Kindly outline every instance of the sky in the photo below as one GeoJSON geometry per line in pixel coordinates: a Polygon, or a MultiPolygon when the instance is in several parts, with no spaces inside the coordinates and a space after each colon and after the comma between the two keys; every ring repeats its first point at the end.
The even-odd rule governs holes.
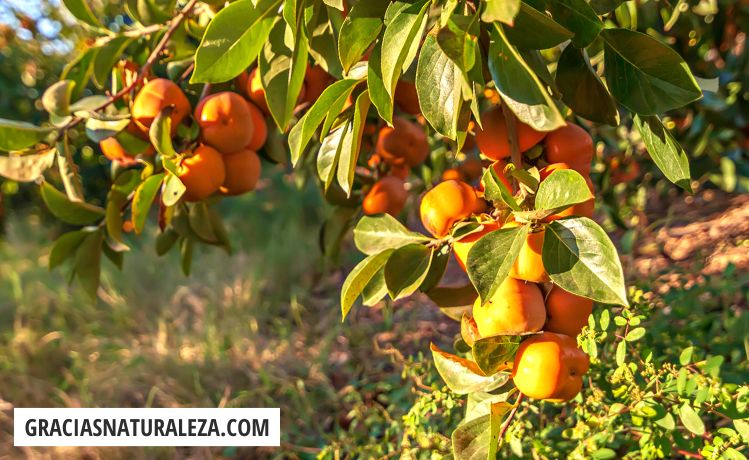
{"type": "MultiPolygon", "coordinates": [[[[52,8],[64,8],[59,0],[0,0],[0,24],[5,24],[9,25],[15,29],[17,37],[23,40],[30,40],[33,38],[32,33],[21,27],[15,13],[18,12],[29,17],[36,22],[36,26],[39,33],[51,41],[43,46],[43,51],[47,54],[58,52],[64,53],[70,50],[71,45],[67,41],[59,40],[55,40],[59,33],[62,27],[61,23],[55,19],[44,16],[45,8],[45,4],[52,8]]],[[[73,18],[68,13],[66,16],[73,18]]]]}

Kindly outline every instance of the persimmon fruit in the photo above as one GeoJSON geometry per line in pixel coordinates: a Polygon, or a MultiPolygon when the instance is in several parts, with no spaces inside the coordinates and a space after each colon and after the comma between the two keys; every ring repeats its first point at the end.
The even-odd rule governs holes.
{"type": "Polygon", "coordinates": [[[396,217],[402,210],[408,197],[408,193],[405,188],[405,183],[401,178],[390,175],[383,177],[376,182],[364,198],[362,205],[364,214],[369,215],[386,213],[396,217]]]}
{"type": "Polygon", "coordinates": [[[580,391],[582,387],[582,377],[587,371],[589,367],[589,360],[587,355],[577,348],[576,340],[566,335],[549,332],[544,332],[538,335],[531,336],[522,342],[516,354],[513,367],[512,376],[513,382],[521,393],[532,398],[557,402],[567,401],[575,397],[580,391]]]}
{"type": "Polygon", "coordinates": [[[494,295],[483,306],[480,298],[476,299],[472,311],[479,333],[483,337],[499,335],[514,335],[538,331],[543,328],[546,317],[546,309],[542,293],[539,287],[535,284],[508,277],[500,285],[494,295]]]}
{"type": "MultiPolygon", "coordinates": [[[[510,270],[509,276],[518,279],[537,283],[541,283],[551,281],[542,261],[542,251],[545,233],[545,228],[541,227],[530,231],[527,235],[516,260],[510,270]]],[[[514,221],[510,221],[504,224],[502,228],[509,228],[518,226],[520,224],[514,221]]]]}
{"type": "Polygon", "coordinates": [[[223,159],[225,175],[223,182],[219,189],[222,194],[229,195],[239,195],[254,190],[260,177],[261,171],[261,162],[259,157],[256,152],[250,149],[244,149],[237,152],[223,155],[223,159]]]}
{"type": "Polygon", "coordinates": [[[301,100],[301,102],[313,103],[321,96],[324,91],[334,80],[323,68],[317,65],[308,65],[304,80],[304,95],[301,100]]]}
{"type": "Polygon", "coordinates": [[[383,160],[391,164],[406,164],[413,167],[419,165],[425,160],[429,153],[429,146],[427,137],[422,127],[415,123],[400,117],[394,117],[392,127],[388,126],[382,128],[379,132],[376,147],[376,153],[380,155],[383,160]]]}
{"type": "MultiPolygon", "coordinates": [[[[475,140],[480,151],[487,157],[494,160],[498,160],[509,157],[511,153],[507,124],[501,107],[495,107],[481,114],[481,119],[483,127],[476,126],[475,140]]],[[[521,152],[525,152],[539,143],[546,136],[546,132],[540,132],[535,130],[529,126],[516,119],[516,123],[519,148],[521,152]]]]}
{"type": "Polygon", "coordinates": [[[423,198],[420,207],[421,220],[425,228],[433,235],[437,237],[442,237],[448,234],[453,224],[483,210],[485,204],[470,185],[464,182],[455,180],[449,180],[440,183],[426,193],[423,198]]]}
{"type": "Polygon", "coordinates": [[[568,124],[547,134],[544,143],[546,160],[550,163],[565,163],[582,174],[590,174],[591,168],[591,164],[595,151],[595,147],[592,137],[581,127],[572,123],[568,124]]]}
{"type": "Polygon", "coordinates": [[[263,87],[259,70],[256,66],[250,73],[247,80],[246,94],[255,105],[266,114],[270,114],[265,96],[265,90],[263,87]]]}
{"type": "Polygon", "coordinates": [[[451,180],[463,180],[464,177],[462,173],[456,168],[448,168],[442,173],[441,178],[442,181],[451,180]]]}
{"type": "Polygon", "coordinates": [[[146,134],[155,118],[165,107],[174,106],[170,116],[171,122],[171,134],[174,135],[179,125],[190,112],[191,108],[190,103],[181,88],[169,79],[158,78],[149,81],[138,92],[134,98],[131,110],[131,116],[136,125],[146,134]]]}
{"type": "Polygon", "coordinates": [[[254,104],[248,101],[247,103],[251,116],[253,128],[254,128],[252,137],[249,143],[246,147],[250,150],[257,151],[264,146],[268,135],[268,126],[263,112],[254,104]]]}
{"type": "Polygon", "coordinates": [[[411,115],[417,115],[421,113],[416,87],[415,83],[405,80],[399,80],[396,86],[394,94],[394,102],[399,109],[404,112],[411,115]]]}
{"type": "Polygon", "coordinates": [[[565,290],[558,286],[553,286],[547,295],[545,300],[547,313],[547,320],[543,330],[564,334],[573,337],[577,336],[588,322],[588,318],[593,309],[593,300],[576,295],[565,290]]]}
{"type": "Polygon", "coordinates": [[[124,166],[129,166],[135,164],[135,159],[138,155],[147,156],[151,156],[155,154],[155,148],[147,141],[143,140],[142,136],[142,132],[132,121],[124,131],[114,136],[105,139],[99,142],[99,146],[104,156],[110,160],[119,163],[124,166]]]}
{"type": "Polygon", "coordinates": [[[247,146],[253,139],[254,129],[253,118],[247,101],[238,94],[230,91],[224,91],[205,97],[195,108],[194,116],[200,128],[202,141],[224,154],[236,152],[247,146]]]}
{"type": "Polygon", "coordinates": [[[178,173],[180,179],[185,186],[186,190],[183,196],[184,200],[189,202],[200,201],[212,195],[219,190],[225,179],[225,169],[222,154],[210,146],[200,145],[192,152],[192,156],[185,158],[180,164],[178,173]]]}

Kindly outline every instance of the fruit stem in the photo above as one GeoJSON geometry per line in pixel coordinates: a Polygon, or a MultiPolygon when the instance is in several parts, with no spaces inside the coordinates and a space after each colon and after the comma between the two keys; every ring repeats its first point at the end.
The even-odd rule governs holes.
{"type": "Polygon", "coordinates": [[[510,426],[524,396],[522,393],[519,393],[514,405],[508,417],[499,434],[497,439],[501,446],[505,435],[510,426]]]}
{"type": "MultiPolygon", "coordinates": [[[[518,169],[522,169],[522,158],[518,139],[516,118],[504,100],[501,105],[507,128],[508,136],[508,142],[510,147],[512,164],[518,169]]],[[[513,192],[518,186],[518,182],[516,178],[513,178],[513,192]]]]}

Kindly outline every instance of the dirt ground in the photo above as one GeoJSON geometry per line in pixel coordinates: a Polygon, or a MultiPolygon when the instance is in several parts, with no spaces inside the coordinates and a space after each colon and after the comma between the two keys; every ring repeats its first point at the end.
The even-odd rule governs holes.
{"type": "Polygon", "coordinates": [[[657,210],[660,204],[656,198],[649,202],[649,208],[654,210],[647,213],[635,247],[634,258],[628,256],[624,261],[628,277],[655,278],[658,291],[668,290],[672,286],[698,282],[703,275],[716,275],[724,272],[731,264],[738,270],[744,271],[749,269],[749,195],[731,195],[715,190],[707,190],[694,196],[687,196],[671,205],[665,212],[657,210]]]}

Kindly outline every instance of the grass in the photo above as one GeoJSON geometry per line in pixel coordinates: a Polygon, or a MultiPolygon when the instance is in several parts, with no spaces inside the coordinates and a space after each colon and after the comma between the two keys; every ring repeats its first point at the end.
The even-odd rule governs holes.
{"type": "Polygon", "coordinates": [[[414,302],[394,312],[389,306],[358,310],[342,325],[337,300],[343,271],[324,269],[318,242],[318,231],[329,210],[312,186],[299,189],[290,177],[279,171],[257,192],[219,204],[232,240],[233,256],[211,247],[197,252],[190,278],[182,276],[176,251],[160,258],[155,255],[153,228],[142,237],[130,241],[132,248],[121,271],[104,261],[99,301],[93,305],[80,290],[68,285],[66,270],[47,270],[49,245],[64,229],[54,226],[32,209],[9,217],[0,248],[0,454],[15,457],[21,453],[12,446],[12,407],[281,407],[283,442],[281,450],[187,449],[164,448],[124,449],[39,449],[27,452],[58,456],[122,458],[138,457],[167,458],[184,455],[274,457],[313,457],[326,447],[325,455],[349,451],[353,447],[345,441],[350,433],[360,437],[361,445],[374,439],[370,451],[373,456],[398,448],[401,420],[418,396],[413,382],[436,378],[432,369],[420,360],[395,359],[388,351],[373,351],[373,338],[379,337],[386,348],[396,341],[414,353],[428,350],[429,336],[444,335],[432,322],[436,313],[414,302]]]}
{"type": "MultiPolygon", "coordinates": [[[[372,308],[357,307],[342,325],[337,300],[344,274],[354,262],[347,259],[344,270],[326,270],[319,253],[318,230],[330,211],[312,187],[300,188],[283,172],[276,173],[258,192],[219,204],[234,245],[233,257],[210,247],[197,253],[189,279],[181,274],[177,253],[158,259],[154,249],[154,230],[133,241],[122,272],[105,261],[99,300],[93,305],[80,290],[68,286],[65,270],[47,270],[49,244],[63,229],[53,226],[32,209],[11,216],[0,243],[0,456],[43,455],[52,457],[155,458],[193,457],[284,458],[378,458],[404,455],[413,458],[436,458],[449,452],[449,439],[445,437],[459,423],[464,402],[445,390],[427,355],[430,340],[449,350],[458,328],[419,298],[372,308]],[[12,447],[12,407],[282,407],[282,449],[96,448],[19,450],[12,447]]],[[[748,314],[736,315],[745,308],[748,282],[745,274],[728,272],[722,277],[711,277],[698,286],[675,289],[661,299],[666,304],[649,319],[654,337],[663,345],[697,339],[696,346],[741,363],[748,351],[736,346],[736,340],[708,339],[746,335],[748,314]],[[673,323],[686,330],[699,333],[674,336],[673,323]]],[[[745,382],[745,365],[728,369],[726,379],[745,382]]]]}

